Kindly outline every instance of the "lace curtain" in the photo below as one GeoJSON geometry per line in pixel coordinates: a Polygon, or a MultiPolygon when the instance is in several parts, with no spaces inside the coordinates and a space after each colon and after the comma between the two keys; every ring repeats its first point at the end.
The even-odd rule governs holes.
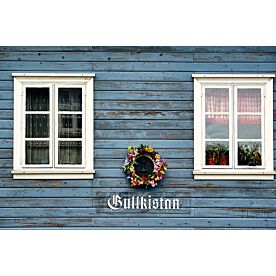
{"type": "MultiPolygon", "coordinates": [[[[260,89],[238,89],[237,108],[238,112],[248,113],[252,113],[252,112],[256,113],[261,112],[261,96],[260,89]]],[[[206,93],[205,100],[205,112],[220,112],[229,113],[229,103],[228,92],[221,91],[211,90],[206,93]]],[[[261,123],[261,115],[238,115],[238,125],[255,125],[261,123]]],[[[229,115],[217,115],[207,114],[206,117],[206,122],[216,124],[229,124],[229,115]]]]}

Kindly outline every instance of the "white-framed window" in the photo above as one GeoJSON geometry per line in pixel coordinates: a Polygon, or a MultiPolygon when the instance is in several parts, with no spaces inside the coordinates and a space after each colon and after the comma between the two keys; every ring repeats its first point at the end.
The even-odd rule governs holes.
{"type": "Polygon", "coordinates": [[[274,179],[273,152],[273,78],[276,76],[272,74],[193,74],[194,82],[194,179],[274,179]]]}
{"type": "Polygon", "coordinates": [[[93,164],[93,84],[94,74],[90,73],[78,74],[80,73],[13,73],[14,81],[14,137],[13,168],[12,173],[14,179],[92,179],[95,172],[93,164]]]}

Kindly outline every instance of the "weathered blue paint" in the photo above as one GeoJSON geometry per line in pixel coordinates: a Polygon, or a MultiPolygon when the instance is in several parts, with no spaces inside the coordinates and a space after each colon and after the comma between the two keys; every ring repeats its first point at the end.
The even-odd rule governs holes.
{"type": "MultiPolygon", "coordinates": [[[[0,228],[46,228],[50,227],[87,228],[101,227],[108,228],[234,228],[258,228],[263,229],[276,228],[276,181],[223,181],[215,180],[195,181],[192,176],[193,162],[193,88],[192,73],[276,73],[276,47],[104,47],[98,46],[94,47],[6,47],[0,46],[0,228]],[[35,72],[92,72],[96,73],[95,84],[95,164],[96,174],[94,180],[13,180],[11,176],[13,147],[13,82],[11,73],[20,71],[35,72]],[[131,188],[120,168],[126,155],[126,146],[131,145],[138,145],[142,143],[151,144],[167,160],[170,168],[165,179],[157,189],[139,190],[131,188]],[[170,197],[179,197],[181,210],[160,210],[156,211],[128,210],[112,211],[107,208],[106,199],[116,193],[123,195],[146,195],[170,197]]],[[[273,147],[276,154],[276,140],[273,147]]],[[[274,104],[276,116],[276,102],[274,104]]]]}

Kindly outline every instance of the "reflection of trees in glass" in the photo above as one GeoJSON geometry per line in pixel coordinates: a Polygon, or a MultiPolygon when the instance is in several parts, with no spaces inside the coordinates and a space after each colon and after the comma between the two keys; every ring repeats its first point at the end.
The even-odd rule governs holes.
{"type": "Polygon", "coordinates": [[[229,149],[227,144],[219,143],[213,143],[210,142],[206,143],[206,165],[229,165],[229,149]]]}
{"type": "Polygon", "coordinates": [[[261,158],[261,144],[259,143],[239,143],[238,152],[238,165],[249,166],[261,166],[262,163],[261,158]]]}

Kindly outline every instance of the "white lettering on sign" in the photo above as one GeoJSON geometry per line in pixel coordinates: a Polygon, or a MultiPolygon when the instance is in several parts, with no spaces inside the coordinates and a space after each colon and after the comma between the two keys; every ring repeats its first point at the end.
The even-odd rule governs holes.
{"type": "Polygon", "coordinates": [[[171,198],[162,198],[164,197],[156,198],[152,198],[150,195],[146,197],[142,196],[122,197],[118,195],[114,195],[108,199],[107,203],[109,208],[115,211],[122,209],[143,209],[147,210],[154,209],[154,210],[161,209],[169,210],[170,209],[179,209],[179,199],[171,198]]]}

